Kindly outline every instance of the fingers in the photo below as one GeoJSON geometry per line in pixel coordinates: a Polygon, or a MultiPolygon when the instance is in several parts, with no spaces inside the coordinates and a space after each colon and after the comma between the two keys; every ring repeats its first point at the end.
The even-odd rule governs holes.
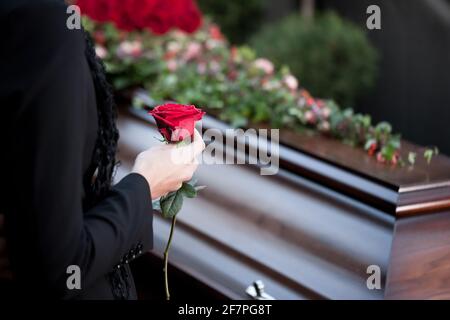
{"type": "Polygon", "coordinates": [[[194,133],[194,137],[192,143],[182,146],[170,145],[166,147],[171,149],[171,162],[175,164],[186,164],[199,163],[196,159],[202,152],[205,148],[205,144],[199,132],[195,128],[194,133]]]}
{"type": "Polygon", "coordinates": [[[170,191],[175,191],[179,190],[182,186],[182,182],[178,183],[173,189],[173,190],[170,191]]]}
{"type": "Polygon", "coordinates": [[[194,158],[202,153],[202,152],[205,148],[205,143],[201,135],[196,128],[195,130],[194,128],[194,139],[192,145],[194,152],[194,158]]]}
{"type": "Polygon", "coordinates": [[[192,178],[198,166],[197,162],[192,164],[188,165],[185,171],[185,174],[182,179],[184,183],[185,182],[190,181],[192,178]]]}

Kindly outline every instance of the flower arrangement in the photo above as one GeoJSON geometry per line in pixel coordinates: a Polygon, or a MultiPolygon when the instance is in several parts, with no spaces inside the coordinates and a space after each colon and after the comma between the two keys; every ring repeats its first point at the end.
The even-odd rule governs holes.
{"type": "MultiPolygon", "coordinates": [[[[233,46],[228,43],[216,24],[204,20],[202,27],[190,34],[177,30],[172,30],[161,36],[156,37],[146,29],[131,31],[121,30],[110,23],[95,23],[91,20],[86,19],[85,26],[93,35],[98,47],[97,52],[103,59],[112,82],[116,90],[135,87],[143,87],[149,90],[153,99],[157,101],[173,100],[179,103],[199,105],[212,114],[236,127],[243,127],[252,123],[265,123],[273,127],[289,128],[299,131],[307,130],[320,133],[356,147],[363,148],[380,163],[395,165],[415,164],[416,154],[409,154],[406,160],[400,157],[400,135],[393,133],[391,125],[386,122],[373,124],[370,115],[356,113],[350,108],[343,108],[333,101],[313,97],[306,89],[301,87],[301,81],[292,74],[287,67],[276,68],[272,62],[263,58],[258,58],[253,50],[247,46],[233,46]]],[[[429,161],[439,151],[435,148],[426,150],[424,156],[429,161]]]]}

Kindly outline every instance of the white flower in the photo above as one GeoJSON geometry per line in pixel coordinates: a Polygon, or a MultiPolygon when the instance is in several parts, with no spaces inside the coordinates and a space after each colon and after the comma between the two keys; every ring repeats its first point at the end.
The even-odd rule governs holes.
{"type": "Polygon", "coordinates": [[[205,44],[207,49],[210,50],[212,50],[223,45],[222,41],[217,40],[213,39],[208,39],[205,44]]]}
{"type": "Polygon", "coordinates": [[[139,57],[142,53],[142,42],[140,41],[135,40],[133,41],[125,41],[121,42],[117,50],[117,54],[120,58],[129,57],[139,57]]]}
{"type": "Polygon", "coordinates": [[[267,80],[269,81],[264,81],[262,84],[262,88],[265,90],[270,91],[279,89],[281,86],[281,85],[280,81],[276,80],[267,80]]]}
{"type": "Polygon", "coordinates": [[[330,108],[325,106],[324,108],[323,106],[322,113],[323,117],[328,118],[330,116],[331,112],[330,108]]]}
{"type": "Polygon", "coordinates": [[[95,48],[96,55],[101,59],[103,59],[107,56],[108,52],[107,51],[105,47],[104,49],[104,47],[100,45],[96,45],[95,48]]]}
{"type": "Polygon", "coordinates": [[[328,132],[330,129],[330,123],[328,121],[324,121],[319,124],[319,130],[323,131],[324,132],[328,132]]]}
{"type": "Polygon", "coordinates": [[[264,58],[259,58],[254,61],[254,66],[259,69],[263,71],[267,74],[272,74],[274,70],[274,66],[272,62],[264,58]]]}
{"type": "Polygon", "coordinates": [[[179,52],[181,48],[181,45],[178,43],[180,42],[172,41],[167,44],[167,51],[172,52],[170,53],[175,53],[175,54],[179,52]]]}
{"type": "Polygon", "coordinates": [[[283,79],[284,84],[288,87],[287,88],[291,90],[292,91],[294,91],[298,89],[298,81],[296,77],[292,75],[288,74],[290,75],[286,75],[283,79]]]}

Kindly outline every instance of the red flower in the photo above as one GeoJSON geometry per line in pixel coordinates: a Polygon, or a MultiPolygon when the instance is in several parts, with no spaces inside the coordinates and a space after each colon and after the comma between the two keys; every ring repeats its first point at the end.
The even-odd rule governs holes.
{"type": "Polygon", "coordinates": [[[172,28],[177,27],[186,32],[192,33],[201,25],[202,17],[200,12],[194,0],[77,0],[76,4],[80,7],[82,13],[99,22],[114,22],[118,28],[126,31],[130,31],[138,29],[148,29],[157,34],[164,34],[172,28]]]}
{"type": "Polygon", "coordinates": [[[156,34],[163,34],[167,32],[175,26],[173,2],[175,0],[132,0],[136,1],[137,5],[132,8],[133,16],[136,22],[136,29],[147,29],[151,31],[156,34]]]}
{"type": "Polygon", "coordinates": [[[377,149],[377,143],[375,142],[371,144],[367,152],[368,152],[369,156],[373,156],[375,152],[377,149]]]}
{"type": "Polygon", "coordinates": [[[77,0],[76,5],[80,6],[81,13],[88,16],[94,20],[101,22],[111,21],[112,14],[116,9],[117,0],[77,0]]]}
{"type": "Polygon", "coordinates": [[[223,34],[221,32],[220,28],[216,25],[211,25],[209,29],[209,34],[212,39],[217,40],[223,40],[224,38],[223,34]]]}
{"type": "Polygon", "coordinates": [[[103,31],[98,30],[93,33],[93,37],[95,41],[95,43],[101,45],[105,45],[106,41],[106,37],[103,31]]]}
{"type": "Polygon", "coordinates": [[[193,137],[195,122],[201,120],[205,112],[192,105],[186,105],[169,103],[155,107],[152,111],[148,112],[155,118],[159,131],[168,142],[177,142],[182,141],[188,137],[193,137]]]}
{"type": "Polygon", "coordinates": [[[139,5],[141,5],[141,8],[145,8],[145,3],[148,1],[130,0],[114,0],[111,2],[116,2],[116,4],[111,11],[110,16],[110,20],[115,24],[118,29],[126,31],[132,31],[140,28],[137,24],[138,18],[137,20],[136,16],[139,12],[139,5]]]}
{"type": "Polygon", "coordinates": [[[179,28],[179,29],[188,33],[192,33],[200,27],[202,23],[202,17],[200,12],[195,2],[191,0],[172,0],[174,6],[173,10],[174,12],[175,26],[179,28]]]}
{"type": "Polygon", "coordinates": [[[392,165],[397,165],[398,161],[399,163],[400,157],[400,156],[398,152],[395,152],[392,157],[391,162],[392,165]]]}

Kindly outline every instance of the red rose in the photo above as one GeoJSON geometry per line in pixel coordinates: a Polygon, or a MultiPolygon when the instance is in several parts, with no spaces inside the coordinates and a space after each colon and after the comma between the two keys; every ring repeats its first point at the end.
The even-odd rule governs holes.
{"type": "Polygon", "coordinates": [[[139,5],[142,0],[113,0],[116,4],[110,14],[110,20],[115,24],[118,29],[130,32],[139,28],[136,24],[136,17],[135,19],[136,12],[139,12],[139,5]]]}
{"type": "Polygon", "coordinates": [[[368,154],[371,156],[373,156],[374,155],[376,150],[377,150],[377,146],[378,147],[376,142],[373,142],[370,146],[368,150],[368,154]]]}
{"type": "Polygon", "coordinates": [[[77,0],[76,4],[80,7],[82,13],[99,22],[113,22],[120,29],[128,31],[137,30],[148,29],[157,34],[163,34],[173,28],[177,27],[186,32],[192,33],[201,25],[202,19],[201,14],[194,0],[77,0]]]}
{"type": "Polygon", "coordinates": [[[152,5],[148,7],[148,10],[145,14],[142,20],[142,28],[146,28],[156,34],[164,34],[174,27],[174,21],[173,10],[171,4],[172,1],[166,0],[167,1],[156,0],[152,5]]]}
{"type": "Polygon", "coordinates": [[[188,137],[192,137],[194,133],[195,122],[201,120],[205,112],[192,105],[186,105],[169,103],[155,107],[152,111],[148,112],[155,118],[159,131],[168,142],[177,142],[182,141],[188,137]]]}
{"type": "Polygon", "coordinates": [[[200,12],[196,4],[193,0],[173,0],[173,12],[175,20],[175,25],[181,30],[188,33],[192,33],[200,27],[202,23],[202,17],[200,12]]]}
{"type": "Polygon", "coordinates": [[[111,21],[111,18],[114,11],[116,11],[116,5],[117,1],[113,0],[77,0],[76,3],[80,8],[81,14],[86,15],[95,20],[99,22],[104,22],[111,21]]]}

